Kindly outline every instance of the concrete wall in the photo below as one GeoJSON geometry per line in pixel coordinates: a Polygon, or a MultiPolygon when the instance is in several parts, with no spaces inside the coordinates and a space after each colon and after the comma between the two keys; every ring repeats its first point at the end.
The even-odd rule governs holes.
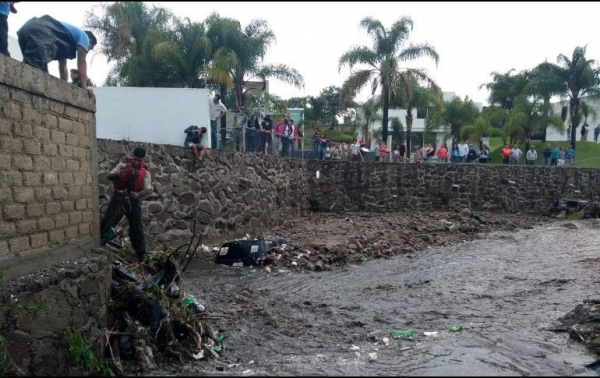
{"type": "Polygon", "coordinates": [[[37,270],[56,262],[79,257],[99,243],[97,179],[96,167],[95,102],[87,97],[86,92],[54,77],[10,58],[0,56],[0,270],[5,271],[4,279],[11,279],[37,270]]]}
{"type": "MultiPolygon", "coordinates": [[[[110,87],[99,87],[94,88],[98,110],[96,114],[97,120],[97,138],[162,144],[183,145],[185,138],[184,129],[191,125],[205,126],[210,130],[210,122],[208,108],[210,98],[207,89],[161,88],[110,87]]],[[[210,132],[204,135],[203,143],[208,146],[210,140],[210,132]]]]}

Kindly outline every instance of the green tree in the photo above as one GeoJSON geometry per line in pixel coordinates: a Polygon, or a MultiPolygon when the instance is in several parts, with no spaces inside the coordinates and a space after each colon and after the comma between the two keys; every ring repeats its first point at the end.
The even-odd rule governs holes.
{"type": "Polygon", "coordinates": [[[461,136],[461,129],[468,125],[472,125],[476,119],[480,114],[479,110],[472,100],[467,97],[463,100],[458,96],[449,101],[444,101],[442,106],[440,112],[434,112],[426,118],[426,130],[434,130],[440,127],[448,134],[443,139],[451,138],[453,142],[457,142],[461,136]]]}
{"type": "Polygon", "coordinates": [[[286,117],[290,117],[286,100],[282,100],[280,97],[266,92],[262,92],[257,96],[249,92],[246,98],[248,111],[249,114],[259,114],[263,116],[271,113],[273,121],[286,117]]]}
{"type": "Polygon", "coordinates": [[[354,98],[359,91],[370,82],[373,95],[381,87],[380,98],[382,102],[382,135],[385,140],[388,134],[388,123],[389,105],[392,94],[392,85],[400,72],[407,72],[420,79],[429,80],[422,69],[404,68],[400,67],[401,63],[414,60],[425,56],[433,59],[437,65],[439,57],[434,48],[427,44],[411,44],[405,47],[404,46],[413,27],[413,22],[411,18],[405,16],[393,24],[390,29],[386,30],[381,22],[371,17],[364,18],[359,25],[366,30],[373,40],[372,48],[364,46],[360,47],[355,47],[342,55],[339,60],[339,71],[346,64],[351,69],[358,64],[368,65],[368,68],[352,71],[349,78],[344,82],[341,93],[342,101],[354,98]]]}
{"type": "Polygon", "coordinates": [[[244,98],[247,92],[244,88],[244,82],[256,78],[265,81],[270,78],[275,78],[299,88],[304,88],[304,79],[295,69],[283,64],[262,64],[269,47],[275,42],[275,36],[265,20],[252,20],[243,30],[239,21],[229,18],[223,18],[214,13],[205,20],[207,28],[207,36],[211,40],[214,53],[213,57],[211,75],[214,80],[228,86],[232,86],[236,107],[245,103],[244,98]]]}
{"type": "Polygon", "coordinates": [[[85,28],[89,29],[97,35],[100,41],[99,48],[99,53],[105,56],[108,62],[115,62],[116,66],[111,71],[107,79],[107,84],[127,84],[131,81],[139,85],[139,79],[129,80],[128,75],[136,74],[141,77],[147,77],[147,81],[154,86],[160,77],[165,75],[158,66],[151,64],[153,62],[141,62],[140,59],[149,58],[148,45],[152,45],[163,35],[167,33],[171,22],[174,18],[173,14],[165,8],[158,6],[150,6],[144,2],[136,2],[120,1],[115,3],[104,2],[100,4],[101,17],[91,12],[86,12],[85,28]],[[151,31],[156,31],[151,42],[146,40],[151,31]],[[137,61],[128,63],[131,59],[138,57],[137,61]]]}
{"type": "Polygon", "coordinates": [[[557,64],[545,62],[537,66],[534,70],[538,75],[531,86],[535,92],[544,92],[547,97],[558,96],[569,105],[564,106],[561,114],[564,121],[568,118],[571,129],[570,142],[576,149],[576,130],[585,116],[583,109],[587,101],[600,99],[600,69],[596,67],[596,60],[586,58],[586,46],[579,46],[574,49],[571,59],[560,53],[557,58],[557,64]]]}
{"type": "Polygon", "coordinates": [[[202,23],[191,22],[188,17],[183,21],[179,20],[175,20],[174,30],[168,33],[168,40],[157,43],[151,50],[152,58],[160,62],[164,62],[167,67],[173,67],[173,74],[179,85],[188,88],[201,88],[205,83],[200,78],[204,68],[204,62],[211,59],[211,43],[209,39],[205,34],[205,29],[202,23]]]}
{"type": "Polygon", "coordinates": [[[370,148],[373,136],[375,135],[371,132],[374,121],[375,122],[381,121],[382,117],[379,113],[381,106],[381,101],[377,97],[373,97],[367,101],[363,104],[359,106],[359,110],[357,113],[357,123],[363,137],[365,145],[370,148]]]}
{"type": "Polygon", "coordinates": [[[323,123],[329,124],[330,130],[333,130],[336,124],[338,123],[336,117],[341,111],[341,107],[340,94],[341,88],[332,85],[322,90],[319,96],[322,98],[324,104],[323,113],[323,123]]]}
{"type": "MultiPolygon", "coordinates": [[[[429,108],[434,109],[439,113],[442,99],[440,89],[434,81],[429,78],[424,73],[419,77],[427,79],[428,87],[421,86],[417,77],[413,75],[413,72],[403,72],[397,76],[392,87],[392,95],[391,104],[406,110],[405,123],[406,121],[406,159],[410,158],[412,135],[413,113],[416,109],[423,111],[429,108]]],[[[433,128],[426,130],[431,132],[435,130],[433,128]]]]}
{"type": "Polygon", "coordinates": [[[398,117],[392,117],[390,118],[392,129],[392,134],[391,132],[393,143],[399,143],[403,141],[405,136],[404,129],[403,125],[401,121],[398,117]]]}
{"type": "Polygon", "coordinates": [[[461,130],[461,137],[468,140],[473,141],[478,141],[481,147],[484,136],[485,137],[495,137],[503,135],[503,131],[499,128],[493,127],[489,120],[483,116],[479,116],[473,120],[471,124],[464,126],[461,130]]]}
{"type": "Polygon", "coordinates": [[[514,101],[514,106],[509,115],[508,121],[504,126],[508,128],[507,133],[511,138],[512,143],[516,137],[529,138],[537,131],[543,131],[547,127],[553,128],[560,132],[564,132],[564,123],[558,115],[554,114],[551,104],[540,99],[531,98],[525,94],[516,97],[514,101]]]}

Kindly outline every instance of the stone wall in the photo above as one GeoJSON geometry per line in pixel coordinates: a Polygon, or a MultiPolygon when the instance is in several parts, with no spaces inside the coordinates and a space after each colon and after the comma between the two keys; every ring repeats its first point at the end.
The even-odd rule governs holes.
{"type": "Polygon", "coordinates": [[[204,161],[195,165],[190,152],[183,147],[98,139],[98,156],[100,167],[99,182],[100,194],[105,195],[104,204],[110,196],[112,190],[106,174],[138,146],[146,149],[146,156],[151,174],[154,192],[142,202],[146,235],[154,245],[165,243],[174,244],[188,242],[192,234],[192,221],[197,220],[197,230],[202,229],[203,240],[207,242],[250,233],[266,231],[271,227],[285,220],[301,215],[306,208],[306,199],[310,195],[306,161],[293,159],[210,150],[204,161]]]}
{"type": "Polygon", "coordinates": [[[309,161],[311,192],[321,205],[335,211],[380,211],[448,209],[460,209],[467,207],[476,210],[541,214],[550,210],[556,200],[570,196],[585,199],[596,199],[600,194],[600,170],[568,167],[514,166],[475,164],[438,164],[434,163],[406,164],[309,161]],[[320,177],[316,179],[316,170],[320,177]]]}
{"type": "Polygon", "coordinates": [[[191,236],[191,224],[195,218],[204,229],[204,241],[209,242],[256,232],[268,231],[270,227],[290,218],[307,213],[315,202],[330,211],[395,211],[408,209],[421,210],[470,208],[476,210],[518,212],[539,214],[548,211],[556,200],[570,196],[592,199],[599,195],[600,170],[565,167],[536,167],[469,164],[406,164],[323,161],[294,159],[209,150],[206,161],[194,166],[191,154],[180,147],[98,139],[100,165],[104,168],[100,174],[100,193],[110,197],[110,188],[106,173],[137,146],[146,148],[155,191],[142,203],[146,233],[154,243],[185,243],[191,236]]]}
{"type": "Polygon", "coordinates": [[[95,101],[88,98],[85,91],[55,77],[2,55],[0,62],[0,270],[5,271],[5,278],[10,279],[38,270],[55,262],[77,258],[99,242],[99,228],[97,224],[98,197],[96,188],[95,101]]]}
{"type": "MultiPolygon", "coordinates": [[[[98,248],[97,253],[71,261],[67,261],[46,267],[35,273],[24,276],[4,284],[2,288],[2,301],[0,308],[1,335],[7,340],[6,348],[11,359],[25,375],[42,376],[80,376],[86,372],[82,365],[69,350],[71,345],[65,335],[65,330],[69,327],[79,333],[95,356],[103,356],[104,328],[109,324],[107,304],[112,275],[112,267],[110,254],[98,248]]],[[[8,365],[6,358],[0,358],[0,364],[4,370],[8,365]]]]}

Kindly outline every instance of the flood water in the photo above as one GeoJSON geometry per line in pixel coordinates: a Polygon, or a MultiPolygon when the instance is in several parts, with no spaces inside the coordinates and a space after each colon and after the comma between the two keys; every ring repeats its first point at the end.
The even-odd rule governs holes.
{"type": "Polygon", "coordinates": [[[204,303],[211,314],[224,316],[212,321],[216,328],[221,328],[227,337],[222,360],[199,361],[176,369],[165,367],[159,374],[167,375],[449,375],[599,375],[583,366],[597,359],[580,344],[569,339],[568,334],[545,331],[546,327],[587,298],[598,297],[600,249],[600,222],[585,221],[551,224],[517,232],[490,234],[488,239],[472,241],[449,247],[442,247],[386,259],[380,259],[331,271],[300,274],[258,272],[250,276],[248,269],[197,264],[186,271],[186,289],[204,303]],[[414,341],[390,339],[389,346],[380,341],[394,329],[414,329],[414,341]],[[464,330],[454,333],[447,332],[448,327],[462,323],[464,330]],[[423,332],[438,331],[438,336],[425,336],[423,332]],[[376,361],[370,361],[369,353],[376,353],[376,361]]]}

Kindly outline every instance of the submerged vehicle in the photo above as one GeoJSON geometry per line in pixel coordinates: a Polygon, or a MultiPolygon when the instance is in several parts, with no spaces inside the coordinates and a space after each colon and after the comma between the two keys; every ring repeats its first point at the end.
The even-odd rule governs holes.
{"type": "Polygon", "coordinates": [[[285,239],[270,237],[260,239],[251,239],[247,238],[224,242],[219,249],[215,261],[216,264],[237,266],[257,266],[264,262],[267,256],[267,252],[271,249],[285,243],[285,239]]]}

